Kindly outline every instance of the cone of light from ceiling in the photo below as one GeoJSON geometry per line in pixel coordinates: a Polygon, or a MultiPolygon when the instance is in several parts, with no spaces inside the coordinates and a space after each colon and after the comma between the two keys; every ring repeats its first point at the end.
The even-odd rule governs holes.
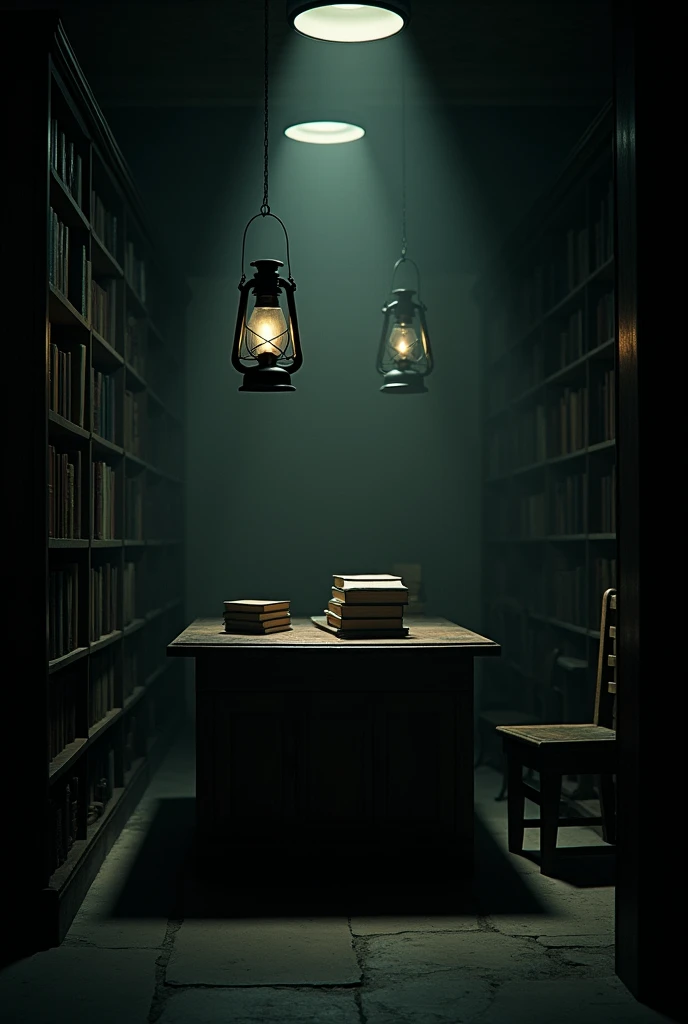
{"type": "Polygon", "coordinates": [[[408,4],[402,0],[386,0],[365,4],[346,4],[324,3],[320,0],[309,2],[302,0],[288,0],[287,7],[288,20],[294,29],[303,35],[322,40],[334,42],[357,43],[387,38],[398,33],[408,21],[409,15],[408,4]]]}
{"type": "Polygon", "coordinates": [[[361,127],[347,122],[331,121],[313,121],[292,125],[285,129],[285,135],[295,141],[313,144],[340,144],[355,141],[365,136],[365,130],[361,127]]]}

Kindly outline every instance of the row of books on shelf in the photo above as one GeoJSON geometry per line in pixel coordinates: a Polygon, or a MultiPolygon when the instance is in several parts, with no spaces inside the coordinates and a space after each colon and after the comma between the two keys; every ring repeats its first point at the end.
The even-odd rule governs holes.
{"type": "Polygon", "coordinates": [[[88,318],[88,298],[90,291],[90,262],[87,258],[87,252],[85,244],[77,244],[75,260],[70,254],[70,227],[60,220],[56,211],[51,206],[49,222],[48,257],[48,272],[49,282],[71,302],[84,318],[88,318]]]}
{"type": "Polygon", "coordinates": [[[600,493],[600,532],[605,532],[616,533],[616,466],[614,465],[610,473],[601,477],[599,481],[600,493]]]}
{"type": "Polygon", "coordinates": [[[116,384],[114,376],[103,373],[91,367],[92,409],[91,421],[93,432],[101,437],[114,443],[116,434],[116,407],[117,401],[116,384]]]}
{"type": "Polygon", "coordinates": [[[549,616],[560,621],[587,628],[596,626],[598,622],[599,606],[599,596],[605,589],[616,585],[616,559],[603,558],[592,559],[590,584],[586,590],[586,574],[585,567],[580,565],[557,569],[553,572],[551,582],[551,601],[549,605],[549,616]]]}
{"type": "Polygon", "coordinates": [[[105,281],[104,286],[94,279],[91,279],[90,290],[90,314],[88,318],[94,331],[115,348],[116,337],[117,283],[115,279],[110,278],[105,281]]]}
{"type": "Polygon", "coordinates": [[[125,478],[125,496],[126,500],[125,511],[125,535],[128,540],[144,540],[144,479],[143,474],[125,478]]]}
{"type": "Polygon", "coordinates": [[[595,266],[602,266],[612,258],[614,250],[613,246],[614,240],[614,202],[613,183],[610,178],[604,194],[597,204],[593,232],[593,256],[595,266]]]}
{"type": "Polygon", "coordinates": [[[51,678],[49,689],[49,754],[50,760],[54,760],[65,748],[77,738],[77,703],[80,695],[83,691],[78,678],[72,673],[67,672],[51,678]]]}
{"type": "Polygon", "coordinates": [[[124,446],[126,451],[141,457],[143,448],[142,438],[143,426],[145,422],[145,406],[146,398],[144,393],[125,390],[124,395],[124,446]]]}
{"type": "Polygon", "coordinates": [[[93,526],[93,535],[95,539],[115,539],[116,516],[115,511],[116,506],[115,502],[116,494],[115,470],[103,461],[95,461],[93,465],[93,484],[91,492],[91,519],[93,526]]]}
{"type": "Polygon", "coordinates": [[[588,529],[596,533],[614,533],[616,527],[615,504],[615,466],[611,472],[597,478],[593,496],[589,496],[589,479],[586,474],[576,473],[552,480],[549,505],[545,491],[523,494],[518,498],[515,516],[511,503],[498,503],[492,511],[492,531],[497,538],[530,539],[548,536],[566,536],[586,533],[588,529]]]}
{"type": "Polygon", "coordinates": [[[126,278],[133,290],[144,305],[146,301],[146,265],[144,260],[138,257],[133,240],[128,240],[125,246],[124,257],[124,272],[126,278]]]}
{"type": "Polygon", "coordinates": [[[562,368],[582,358],[585,353],[584,326],[583,309],[579,307],[570,314],[566,322],[566,326],[559,333],[559,366],[562,368]]]}
{"type": "Polygon", "coordinates": [[[47,875],[52,875],[67,859],[68,855],[79,835],[79,797],[80,781],[76,774],[65,781],[58,784],[52,788],[47,806],[46,825],[48,832],[48,841],[45,845],[47,875]]]}
{"type": "Polygon", "coordinates": [[[108,652],[103,652],[98,659],[98,665],[91,665],[91,674],[89,679],[88,720],[89,728],[95,725],[111,710],[115,707],[116,677],[116,665],[114,655],[108,652]]]}
{"type": "Polygon", "coordinates": [[[96,192],[91,190],[91,213],[93,229],[108,251],[116,258],[118,242],[118,217],[109,211],[96,192]]]}
{"type": "Polygon", "coordinates": [[[141,377],[145,379],[148,326],[147,320],[129,315],[126,320],[124,340],[125,344],[125,360],[141,377]]]}
{"type": "Polygon", "coordinates": [[[616,434],[616,408],[615,385],[616,374],[614,368],[606,369],[601,379],[596,382],[596,405],[599,412],[599,439],[604,441],[614,439],[616,434]]]}
{"type": "Polygon", "coordinates": [[[596,345],[601,345],[615,337],[615,298],[614,293],[610,291],[601,296],[596,303],[595,317],[596,345]]]}
{"type": "Polygon", "coordinates": [[[139,658],[137,650],[134,648],[126,647],[123,653],[123,677],[122,681],[123,699],[125,701],[133,695],[136,686],[139,679],[139,658]]]}
{"type": "Polygon", "coordinates": [[[71,563],[57,569],[51,569],[49,573],[49,659],[53,660],[63,656],[71,651],[78,645],[78,565],[71,563]]]}
{"type": "Polygon", "coordinates": [[[566,233],[566,249],[567,283],[568,291],[571,291],[584,282],[590,274],[591,261],[589,228],[585,225],[577,228],[569,228],[566,233]]]}
{"type": "Polygon", "coordinates": [[[82,458],[80,450],[60,452],[52,445],[48,445],[48,537],[71,538],[80,538],[82,529],[81,517],[82,501],[82,458]]]}
{"type": "Polygon", "coordinates": [[[99,566],[92,566],[90,570],[91,583],[89,596],[90,600],[89,618],[90,628],[90,642],[94,642],[117,629],[118,595],[119,570],[116,564],[107,562],[99,566]]]}
{"type": "Polygon", "coordinates": [[[50,135],[50,159],[52,168],[61,180],[81,210],[82,204],[83,180],[83,160],[73,141],[68,139],[66,133],[61,127],[57,118],[51,118],[50,135]]]}
{"type": "Polygon", "coordinates": [[[569,454],[579,450],[587,446],[589,432],[588,427],[589,405],[587,384],[577,388],[567,386],[562,391],[557,402],[548,408],[548,421],[547,440],[550,457],[569,454]]]}
{"type": "Polygon", "coordinates": [[[85,424],[85,392],[87,357],[86,346],[82,344],[75,345],[73,350],[61,350],[52,339],[52,326],[49,322],[47,326],[49,361],[49,409],[66,419],[83,428],[85,424]]]}
{"type": "Polygon", "coordinates": [[[124,563],[123,576],[123,621],[125,625],[132,621],[136,616],[136,563],[129,561],[124,563]]]}
{"type": "Polygon", "coordinates": [[[585,525],[587,521],[588,495],[588,475],[581,473],[575,473],[554,480],[552,486],[551,524],[552,528],[551,532],[556,535],[564,535],[579,534],[585,532],[585,525]]]}
{"type": "Polygon", "coordinates": [[[103,814],[115,791],[115,751],[113,743],[101,744],[89,752],[89,781],[87,797],[87,813],[86,822],[87,826],[95,824],[103,814]]]}

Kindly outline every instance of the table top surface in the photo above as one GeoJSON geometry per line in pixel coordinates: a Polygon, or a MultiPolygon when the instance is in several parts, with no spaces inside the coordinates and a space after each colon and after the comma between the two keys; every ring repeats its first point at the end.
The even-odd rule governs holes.
{"type": "Polygon", "coordinates": [[[500,654],[501,648],[499,644],[460,625],[443,618],[407,617],[404,624],[410,628],[407,637],[394,639],[356,639],[340,638],[319,628],[308,618],[292,618],[292,629],[263,636],[225,633],[222,617],[215,618],[197,618],[167,646],[167,655],[193,657],[202,653],[226,649],[298,650],[309,649],[346,649],[363,650],[393,648],[397,649],[416,648],[450,648],[474,655],[500,654]]]}

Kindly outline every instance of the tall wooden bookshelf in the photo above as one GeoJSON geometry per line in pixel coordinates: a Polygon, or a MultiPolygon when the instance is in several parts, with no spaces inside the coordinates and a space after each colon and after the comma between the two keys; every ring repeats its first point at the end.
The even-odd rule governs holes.
{"type": "Polygon", "coordinates": [[[5,547],[17,557],[16,612],[9,619],[17,673],[5,683],[5,709],[18,751],[10,779],[12,842],[4,845],[19,903],[17,925],[21,947],[42,948],[60,942],[106,854],[138,800],[183,711],[183,679],[165,646],[184,627],[184,331],[186,286],[157,250],[127,166],[54,12],[2,12],[3,44],[14,60],[3,69],[5,139],[11,141],[7,170],[5,241],[10,241],[12,258],[4,279],[9,322],[6,384],[14,428],[7,438],[9,478],[13,483],[12,532],[5,547]]]}
{"type": "Polygon", "coordinates": [[[537,702],[534,681],[540,651],[560,649],[556,694],[559,702],[548,701],[546,713],[564,721],[590,720],[593,708],[601,593],[616,580],[615,315],[612,108],[606,105],[577,145],[552,188],[503,244],[475,287],[483,325],[483,584],[485,632],[503,645],[503,663],[485,684],[483,702],[543,714],[544,701],[537,702]]]}

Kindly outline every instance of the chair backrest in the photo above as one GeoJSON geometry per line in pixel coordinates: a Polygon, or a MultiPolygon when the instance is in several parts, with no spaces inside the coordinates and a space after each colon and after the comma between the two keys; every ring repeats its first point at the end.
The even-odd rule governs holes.
{"type": "Polygon", "coordinates": [[[617,592],[615,588],[609,588],[603,593],[600,620],[600,632],[594,713],[594,724],[610,728],[615,728],[616,678],[616,614],[617,592]]]}

